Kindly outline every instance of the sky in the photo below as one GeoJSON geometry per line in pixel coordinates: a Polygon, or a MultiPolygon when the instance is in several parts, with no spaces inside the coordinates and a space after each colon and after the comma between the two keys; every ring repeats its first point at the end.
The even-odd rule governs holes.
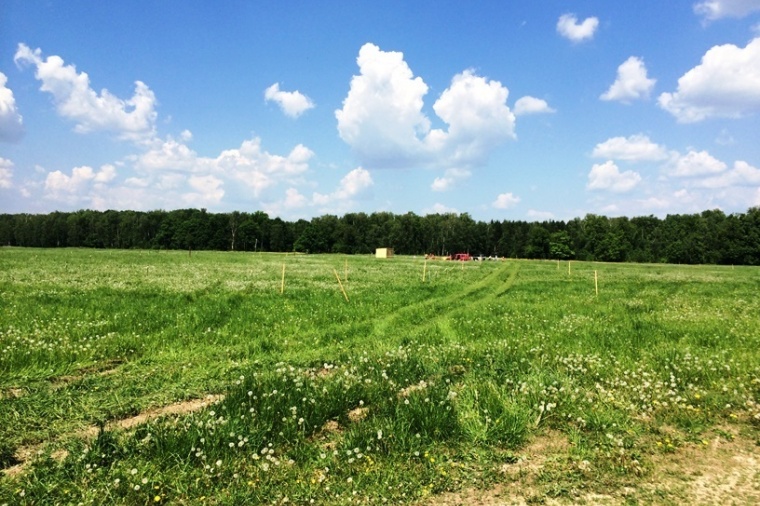
{"type": "Polygon", "coordinates": [[[717,209],[733,214],[760,205],[760,0],[601,0],[483,1],[427,0],[213,1],[182,0],[107,2],[72,0],[0,0],[0,213],[42,213],[88,209],[139,210],[205,208],[211,212],[260,211],[289,220],[353,212],[468,213],[477,220],[567,220],[591,213],[609,216],[663,216],[717,209]]]}

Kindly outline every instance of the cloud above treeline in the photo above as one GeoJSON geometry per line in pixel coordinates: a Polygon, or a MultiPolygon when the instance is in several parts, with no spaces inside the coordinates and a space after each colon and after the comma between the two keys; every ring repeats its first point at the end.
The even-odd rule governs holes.
{"type": "Polygon", "coordinates": [[[401,52],[385,51],[368,42],[360,50],[357,60],[359,74],[353,76],[348,94],[344,100],[342,108],[335,111],[340,137],[351,147],[362,165],[371,169],[386,168],[428,167],[443,169],[466,169],[483,164],[493,149],[515,137],[515,116],[507,104],[509,90],[501,83],[478,75],[472,70],[465,70],[453,77],[449,87],[442,92],[432,107],[437,117],[447,125],[446,129],[431,128],[432,121],[423,112],[424,100],[429,88],[422,78],[414,75],[401,52]]]}
{"type": "Polygon", "coordinates": [[[740,118],[760,111],[760,37],[754,39],[743,48],[730,44],[715,46],[708,50],[702,58],[700,63],[680,77],[676,91],[663,93],[658,98],[658,105],[671,114],[681,123],[693,123],[712,118],[740,118]]]}
{"type": "Polygon", "coordinates": [[[7,82],[7,76],[0,71],[0,142],[18,142],[24,135],[23,119],[17,108],[14,95],[11,89],[6,86],[7,82]]]}
{"type": "Polygon", "coordinates": [[[586,188],[597,196],[597,201],[604,201],[604,193],[614,195],[612,204],[605,207],[605,211],[641,212],[666,209],[679,205],[697,205],[695,211],[699,210],[698,204],[714,199],[713,205],[723,202],[734,204],[739,202],[748,207],[759,204],[760,192],[760,170],[743,160],[735,160],[733,168],[707,151],[690,149],[683,153],[654,142],[645,134],[635,134],[628,137],[613,137],[596,145],[592,152],[592,157],[606,159],[603,163],[594,164],[587,176],[586,188]],[[635,197],[627,201],[621,200],[624,194],[643,187],[648,198],[635,197]],[[622,170],[619,164],[644,166],[639,169],[622,170]]]}
{"type": "Polygon", "coordinates": [[[13,59],[19,65],[32,65],[35,69],[35,77],[42,83],[40,89],[51,94],[59,115],[74,122],[76,131],[82,133],[94,131],[108,131],[117,133],[122,139],[141,140],[155,134],[156,102],[155,95],[146,84],[140,81],[135,81],[135,91],[132,97],[126,100],[117,98],[104,88],[99,94],[91,88],[88,73],[78,72],[74,65],[65,65],[63,59],[55,55],[43,58],[41,48],[33,50],[21,42],[13,59]]]}

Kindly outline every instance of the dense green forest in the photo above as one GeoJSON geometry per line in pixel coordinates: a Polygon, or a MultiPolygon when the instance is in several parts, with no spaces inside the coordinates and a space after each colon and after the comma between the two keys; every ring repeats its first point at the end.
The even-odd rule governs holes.
{"type": "Polygon", "coordinates": [[[264,212],[209,213],[204,209],[185,209],[170,211],[98,211],[56,212],[49,214],[0,214],[0,245],[29,247],[66,247],[216,250],[364,254],[372,253],[376,247],[393,247],[397,254],[446,254],[464,252],[478,255],[521,258],[712,264],[760,265],[760,207],[752,207],[746,213],[726,214],[716,209],[690,215],[668,215],[664,220],[653,216],[612,218],[591,214],[565,222],[475,221],[467,214],[400,215],[389,213],[350,213],[341,217],[330,215],[292,222],[270,217],[264,212]]]}

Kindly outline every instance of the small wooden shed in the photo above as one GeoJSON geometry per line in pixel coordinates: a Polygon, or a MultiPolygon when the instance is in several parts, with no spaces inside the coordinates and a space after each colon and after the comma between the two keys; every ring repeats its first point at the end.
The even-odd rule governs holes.
{"type": "Polygon", "coordinates": [[[393,257],[393,248],[377,248],[376,251],[376,258],[389,258],[393,257]]]}

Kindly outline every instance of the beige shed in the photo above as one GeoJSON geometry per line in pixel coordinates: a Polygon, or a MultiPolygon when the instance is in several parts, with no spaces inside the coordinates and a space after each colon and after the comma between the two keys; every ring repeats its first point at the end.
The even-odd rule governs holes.
{"type": "Polygon", "coordinates": [[[393,257],[393,248],[377,248],[376,251],[376,258],[389,258],[393,257]]]}

